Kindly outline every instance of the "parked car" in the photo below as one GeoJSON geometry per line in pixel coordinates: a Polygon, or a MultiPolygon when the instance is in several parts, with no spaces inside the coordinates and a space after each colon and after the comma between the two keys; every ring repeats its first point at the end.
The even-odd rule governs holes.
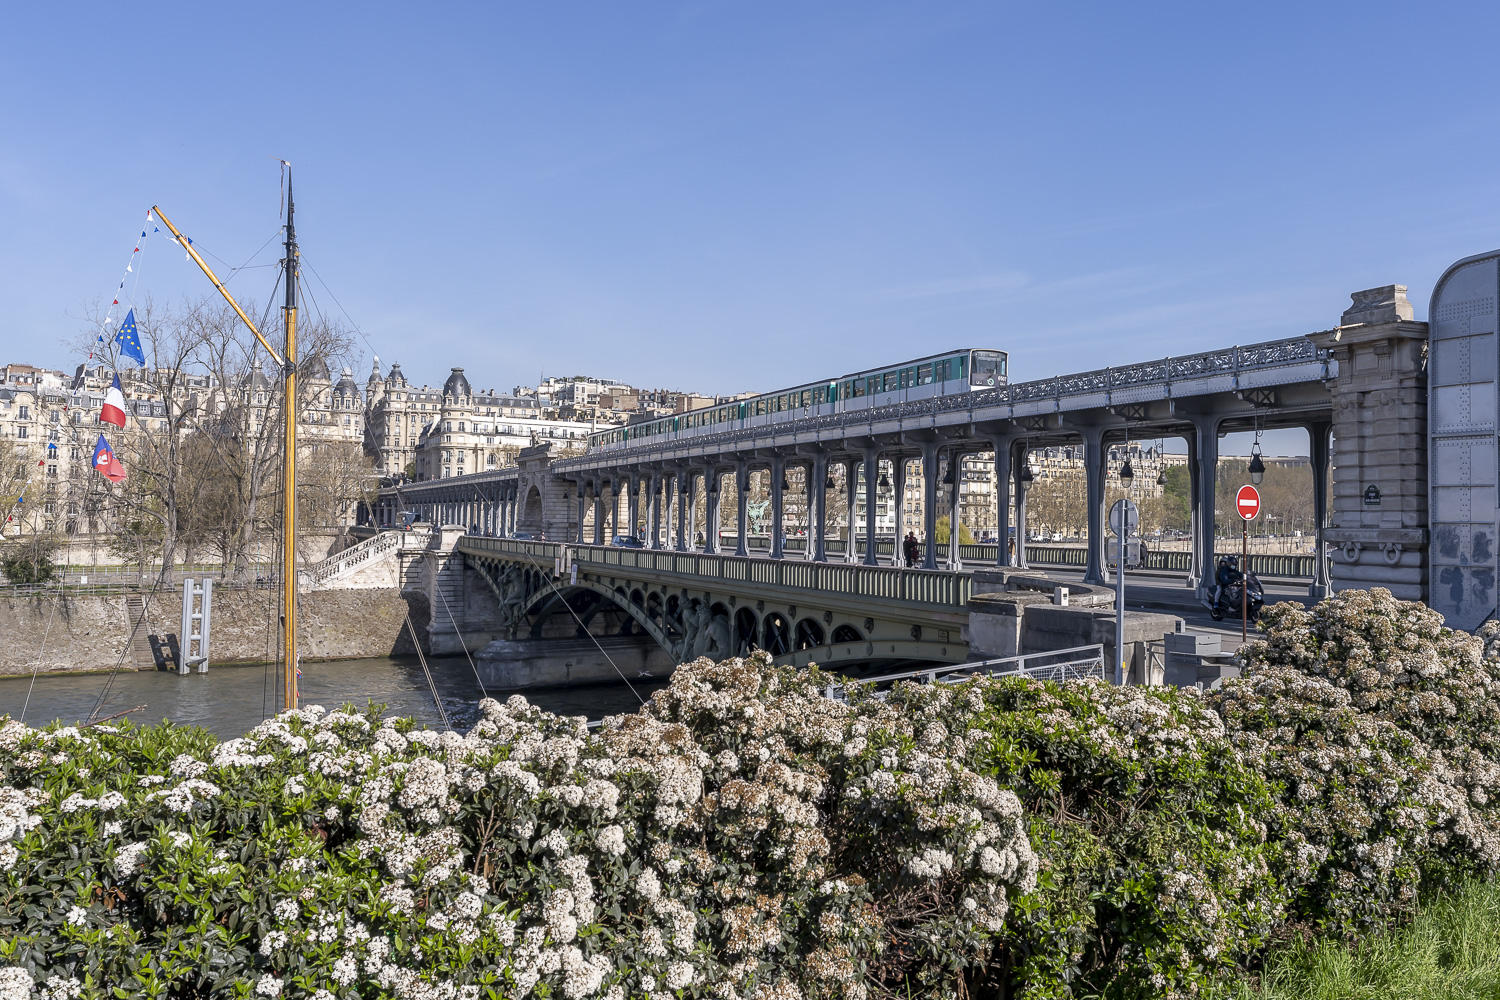
{"type": "Polygon", "coordinates": [[[641,549],[645,547],[643,543],[638,537],[627,535],[618,535],[613,538],[611,544],[615,547],[641,549]]]}
{"type": "Polygon", "coordinates": [[[515,532],[510,537],[516,540],[534,540],[534,536],[529,533],[523,532],[515,532]]]}

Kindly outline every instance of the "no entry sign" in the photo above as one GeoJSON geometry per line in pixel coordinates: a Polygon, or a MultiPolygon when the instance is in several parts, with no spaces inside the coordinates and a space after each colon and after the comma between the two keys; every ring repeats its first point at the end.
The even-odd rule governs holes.
{"type": "Polygon", "coordinates": [[[1261,501],[1258,492],[1253,485],[1245,485],[1238,490],[1236,498],[1236,508],[1239,515],[1245,521],[1253,520],[1259,513],[1261,501]]]}

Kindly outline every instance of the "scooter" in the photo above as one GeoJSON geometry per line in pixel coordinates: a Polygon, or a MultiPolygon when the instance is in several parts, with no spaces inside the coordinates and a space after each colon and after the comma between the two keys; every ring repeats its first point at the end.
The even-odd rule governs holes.
{"type": "Polygon", "coordinates": [[[1219,577],[1223,582],[1216,587],[1212,600],[1203,601],[1214,621],[1221,621],[1227,618],[1241,617],[1242,609],[1248,610],[1249,620],[1255,621],[1264,604],[1264,593],[1261,583],[1253,572],[1248,574],[1248,584],[1246,584],[1246,575],[1239,572],[1237,559],[1231,556],[1221,557],[1219,577]],[[1242,603],[1242,586],[1248,586],[1248,603],[1242,603]]]}

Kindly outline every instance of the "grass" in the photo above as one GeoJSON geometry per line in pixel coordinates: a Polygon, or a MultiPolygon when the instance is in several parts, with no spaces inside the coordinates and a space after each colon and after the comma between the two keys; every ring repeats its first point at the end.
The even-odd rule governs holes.
{"type": "Polygon", "coordinates": [[[1324,938],[1271,951],[1258,985],[1245,984],[1225,995],[1225,1000],[1445,1000],[1500,1000],[1500,881],[1472,882],[1451,894],[1428,901],[1409,924],[1353,943],[1324,938]]]}

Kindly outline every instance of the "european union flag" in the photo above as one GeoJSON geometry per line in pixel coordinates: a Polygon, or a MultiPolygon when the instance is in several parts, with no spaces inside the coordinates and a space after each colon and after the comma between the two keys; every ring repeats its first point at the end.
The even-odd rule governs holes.
{"type": "Polygon", "coordinates": [[[132,307],[114,338],[115,342],[119,345],[122,356],[133,360],[141,367],[145,367],[146,363],[132,307]]]}

